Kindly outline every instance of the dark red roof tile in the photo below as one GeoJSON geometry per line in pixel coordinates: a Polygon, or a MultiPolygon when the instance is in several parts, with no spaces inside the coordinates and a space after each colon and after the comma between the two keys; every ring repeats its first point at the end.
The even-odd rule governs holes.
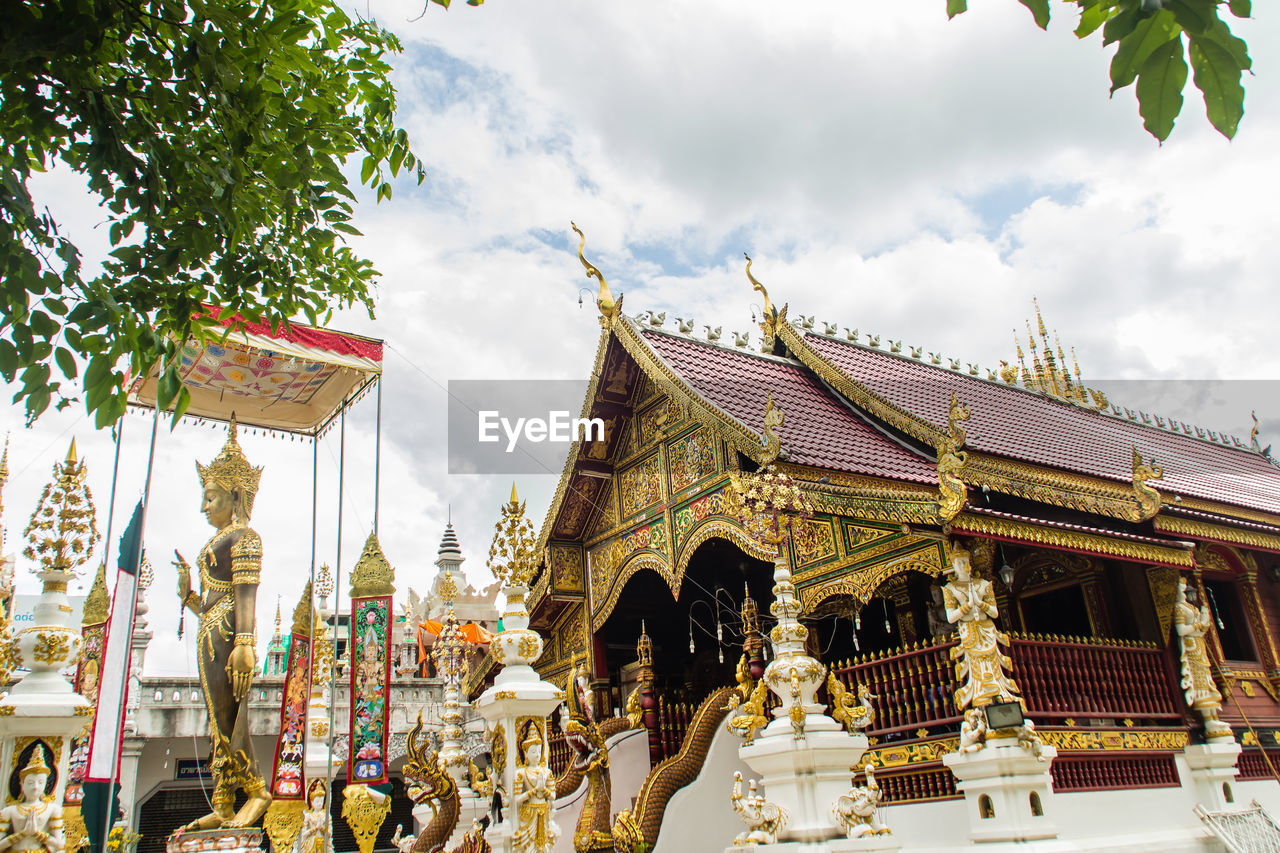
{"type": "Polygon", "coordinates": [[[827,363],[880,398],[941,429],[946,428],[952,391],[972,412],[966,424],[968,448],[1054,468],[1131,483],[1133,447],[1163,468],[1163,479],[1154,483],[1159,490],[1280,514],[1280,469],[1254,452],[1235,449],[1093,411],[1031,391],[981,379],[922,362],[810,332],[803,339],[827,363]]]}
{"type": "Polygon", "coordinates": [[[697,393],[754,432],[761,432],[767,394],[771,391],[776,404],[785,412],[785,421],[779,432],[788,462],[924,484],[937,484],[936,472],[932,463],[873,428],[821,384],[807,369],[797,363],[736,350],[642,327],[641,335],[657,355],[697,393]]]}

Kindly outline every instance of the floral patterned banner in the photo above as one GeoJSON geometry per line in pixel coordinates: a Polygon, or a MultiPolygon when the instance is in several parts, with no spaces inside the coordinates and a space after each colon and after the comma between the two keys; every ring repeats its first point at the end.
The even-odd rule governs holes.
{"type": "Polygon", "coordinates": [[[350,760],[348,766],[348,784],[378,784],[388,780],[386,757],[387,752],[390,681],[390,624],[392,596],[354,598],[352,603],[351,680],[350,760]]]}
{"type": "Polygon", "coordinates": [[[290,641],[285,684],[281,708],[280,729],[275,750],[271,788],[272,800],[303,800],[305,796],[304,763],[304,742],[311,676],[311,638],[302,633],[292,633],[290,641]]]}
{"type": "MultiPolygon", "coordinates": [[[[98,700],[102,656],[106,632],[106,623],[98,623],[84,626],[82,630],[81,658],[75,675],[75,691],[86,698],[96,707],[98,700]]],[[[84,775],[88,765],[90,737],[87,733],[72,739],[67,781],[64,796],[64,806],[78,806],[83,798],[84,775]]]]}

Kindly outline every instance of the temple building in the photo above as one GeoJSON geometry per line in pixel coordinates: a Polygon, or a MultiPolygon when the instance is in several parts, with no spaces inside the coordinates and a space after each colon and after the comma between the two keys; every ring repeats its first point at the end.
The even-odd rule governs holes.
{"type": "MultiPolygon", "coordinates": [[[[600,714],[618,713],[637,678],[637,637],[652,649],[651,760],[708,749],[711,729],[689,742],[713,692],[733,683],[744,644],[768,630],[773,554],[742,520],[732,482],[776,452],[778,469],[798,481],[813,511],[787,549],[809,632],[809,651],[850,687],[863,684],[875,698],[870,751],[887,805],[946,802],[962,796],[941,756],[955,750],[961,715],[956,706],[955,637],[943,600],[948,542],[970,550],[975,570],[993,583],[1014,679],[1043,742],[1058,748],[1051,775],[1055,794],[1189,787],[1183,752],[1206,736],[1184,693],[1175,613],[1180,577],[1210,616],[1206,641],[1223,720],[1241,745],[1236,786],[1268,779],[1264,802],[1280,803],[1280,650],[1280,469],[1253,433],[1247,441],[1130,408],[1087,386],[1037,314],[1010,362],[992,371],[830,324],[818,332],[811,317],[790,321],[752,278],[765,300],[758,348],[663,326],[661,314],[627,317],[603,288],[600,339],[581,416],[603,419],[604,439],[573,444],[540,534],[543,563],[528,599],[533,626],[550,639],[537,667],[542,676],[562,685],[575,657],[585,655],[600,714]]],[[[1102,820],[1100,832],[1138,831],[1132,815],[1102,820]]],[[[674,787],[663,782],[640,794],[650,809],[674,787]]],[[[1226,787],[1223,795],[1246,803],[1261,787],[1239,794],[1226,787]]],[[[1187,804],[1177,821],[1198,824],[1187,804]]]]}

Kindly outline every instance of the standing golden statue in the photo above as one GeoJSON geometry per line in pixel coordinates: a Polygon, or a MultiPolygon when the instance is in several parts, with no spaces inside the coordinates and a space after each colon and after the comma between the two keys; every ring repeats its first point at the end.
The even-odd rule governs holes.
{"type": "Polygon", "coordinates": [[[1008,673],[1012,665],[1011,659],[1001,650],[1009,645],[1009,636],[998,629],[993,620],[998,616],[998,610],[991,581],[973,574],[969,551],[955,544],[948,546],[951,564],[947,571],[953,577],[942,589],[947,620],[958,628],[959,644],[951,650],[951,657],[956,660],[956,680],[955,707],[961,712],[970,707],[979,708],[995,702],[1020,701],[1018,688],[1008,673]]]}
{"type": "Polygon", "coordinates": [[[203,489],[202,512],[217,532],[202,548],[197,561],[201,585],[200,594],[192,591],[189,565],[177,551],[178,592],[182,605],[198,616],[197,663],[209,717],[212,759],[209,766],[215,783],[212,799],[214,811],[188,825],[187,829],[252,826],[272,803],[258,765],[249,733],[249,699],[253,676],[257,669],[255,608],[263,548],[258,533],[247,527],[262,470],[249,464],[236,440],[236,425],[233,419],[225,446],[207,467],[196,463],[203,489]],[[238,812],[233,809],[236,789],[243,789],[249,799],[238,812]]]}
{"type": "Polygon", "coordinates": [[[1174,612],[1174,627],[1179,638],[1182,676],[1181,684],[1188,706],[1198,712],[1203,719],[1206,737],[1210,739],[1232,739],[1233,735],[1231,727],[1219,719],[1222,697],[1214,682],[1207,649],[1206,636],[1211,626],[1211,615],[1206,603],[1197,608],[1188,601],[1186,579],[1179,577],[1174,612]]]}

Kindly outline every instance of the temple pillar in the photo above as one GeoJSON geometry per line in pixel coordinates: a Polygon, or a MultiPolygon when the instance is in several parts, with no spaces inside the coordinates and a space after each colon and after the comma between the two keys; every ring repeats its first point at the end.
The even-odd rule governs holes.
{"type": "Polygon", "coordinates": [[[954,752],[943,756],[943,763],[958,780],[957,789],[963,793],[971,831],[970,838],[975,842],[1013,842],[1057,838],[1057,828],[1047,816],[1053,795],[1050,765],[1057,751],[1051,746],[1042,746],[1042,758],[1037,758],[1013,737],[988,739],[981,749],[968,753],[954,752]]]}
{"type": "Polygon", "coordinates": [[[124,815],[123,819],[126,826],[136,831],[137,827],[137,816],[135,808],[137,793],[136,784],[143,750],[146,744],[146,738],[126,735],[122,740],[119,770],[119,802],[124,815]]]}
{"type": "Polygon", "coordinates": [[[1238,771],[1236,764],[1242,750],[1241,745],[1233,740],[1218,739],[1201,744],[1191,744],[1184,748],[1183,755],[1189,770],[1190,785],[1195,801],[1209,811],[1222,811],[1234,803],[1234,784],[1238,771]]]}

